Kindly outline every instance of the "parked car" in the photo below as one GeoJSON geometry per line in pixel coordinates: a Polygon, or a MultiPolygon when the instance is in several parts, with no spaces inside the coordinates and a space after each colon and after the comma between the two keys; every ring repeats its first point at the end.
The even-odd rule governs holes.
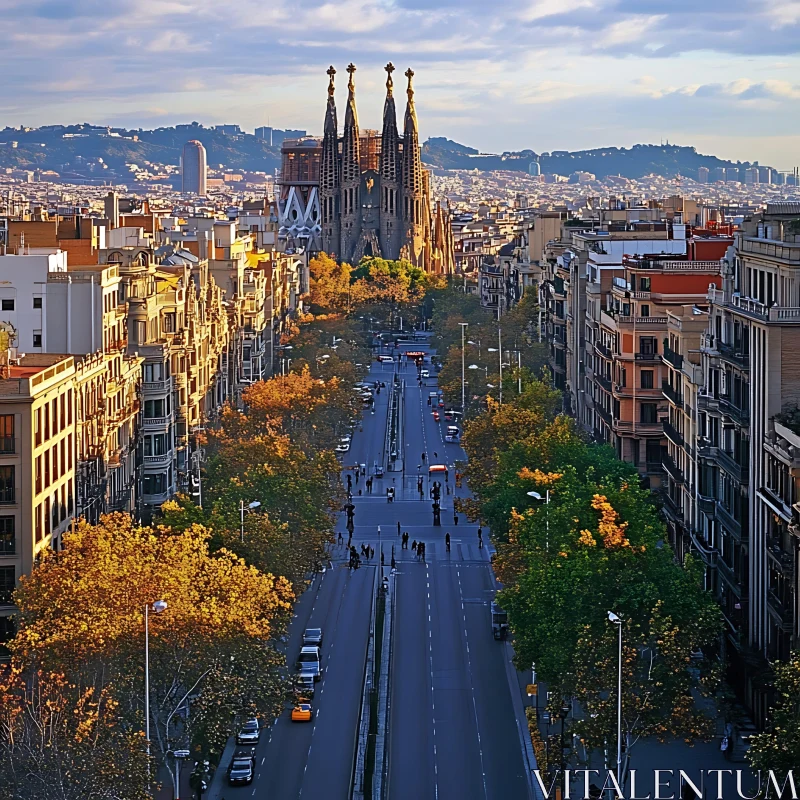
{"type": "Polygon", "coordinates": [[[323,632],[321,628],[308,628],[304,630],[303,639],[303,646],[315,646],[319,649],[321,647],[323,638],[323,632]]]}
{"type": "Polygon", "coordinates": [[[349,452],[350,446],[350,442],[341,442],[335,447],[336,452],[343,453],[349,452]]]}
{"type": "Polygon", "coordinates": [[[419,375],[423,378],[429,378],[430,374],[428,369],[422,369],[419,375]]]}
{"type": "Polygon", "coordinates": [[[255,757],[255,747],[236,751],[235,752],[228,768],[228,783],[231,785],[248,785],[252,782],[254,777],[255,757]]]}
{"type": "Polygon", "coordinates": [[[254,718],[246,721],[237,734],[236,739],[236,743],[239,745],[246,745],[259,743],[260,735],[260,728],[259,721],[254,718]]]}

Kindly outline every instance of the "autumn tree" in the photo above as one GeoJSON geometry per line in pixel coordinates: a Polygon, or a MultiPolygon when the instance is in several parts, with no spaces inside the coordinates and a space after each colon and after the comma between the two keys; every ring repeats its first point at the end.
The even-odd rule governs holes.
{"type": "Polygon", "coordinates": [[[285,689],[280,670],[282,659],[271,642],[285,630],[293,597],[288,581],[259,571],[224,549],[209,553],[209,532],[196,524],[182,531],[134,526],[127,514],[106,515],[96,527],[81,522],[74,533],[66,534],[63,552],[44,551],[42,561],[22,582],[14,597],[20,610],[19,631],[11,645],[15,665],[26,675],[59,675],[76,688],[91,687],[95,697],[113,700],[117,722],[126,731],[143,731],[144,606],[161,599],[168,604],[165,612],[150,615],[151,736],[156,763],[167,763],[167,751],[189,745],[197,754],[218,756],[227,739],[235,714],[273,716],[280,709],[285,689]]]}
{"type": "Polygon", "coordinates": [[[310,300],[313,311],[325,313],[333,311],[349,311],[352,267],[345,262],[338,262],[325,253],[321,253],[309,261],[310,285],[310,300]]]}
{"type": "Polygon", "coordinates": [[[20,800],[143,800],[148,796],[146,781],[147,763],[142,733],[122,725],[117,702],[109,687],[72,682],[60,673],[34,670],[24,675],[16,664],[0,678],[0,796],[20,800]]]}

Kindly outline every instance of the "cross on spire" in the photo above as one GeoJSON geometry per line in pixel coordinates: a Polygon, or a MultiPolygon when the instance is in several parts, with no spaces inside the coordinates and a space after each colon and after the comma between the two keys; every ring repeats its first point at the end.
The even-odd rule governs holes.
{"type": "Polygon", "coordinates": [[[392,97],[393,91],[393,81],[392,74],[395,69],[394,65],[390,62],[386,65],[385,69],[387,73],[387,79],[386,86],[388,95],[392,97]]]}
{"type": "Polygon", "coordinates": [[[356,70],[356,66],[352,62],[347,66],[347,71],[349,74],[349,78],[348,87],[351,92],[354,90],[354,74],[356,70]]]}
{"type": "Polygon", "coordinates": [[[405,73],[405,75],[408,79],[407,93],[409,101],[413,100],[414,91],[412,85],[412,79],[415,73],[410,67],[405,73]]]}
{"type": "Polygon", "coordinates": [[[334,96],[334,77],[336,73],[336,69],[332,65],[327,69],[327,74],[329,77],[329,85],[328,90],[329,96],[334,96]]]}

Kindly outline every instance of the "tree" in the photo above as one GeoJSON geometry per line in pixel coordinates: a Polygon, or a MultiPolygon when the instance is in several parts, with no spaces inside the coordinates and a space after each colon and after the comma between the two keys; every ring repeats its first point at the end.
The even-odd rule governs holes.
{"type": "Polygon", "coordinates": [[[338,262],[323,252],[309,260],[310,286],[310,300],[312,309],[323,312],[338,311],[349,311],[352,267],[345,262],[338,262]]]}
{"type": "Polygon", "coordinates": [[[788,662],[774,664],[775,678],[774,683],[775,701],[771,711],[771,724],[769,730],[750,737],[750,745],[747,756],[753,769],[783,771],[797,768],[800,758],[800,653],[794,652],[788,662]]]}
{"type": "Polygon", "coordinates": [[[128,730],[119,722],[117,702],[106,687],[72,683],[62,674],[36,670],[24,676],[15,664],[0,680],[0,795],[18,800],[144,800],[147,796],[147,762],[141,733],[128,730]]]}
{"type": "Polygon", "coordinates": [[[285,690],[279,667],[282,661],[271,641],[285,630],[294,595],[287,580],[261,573],[224,549],[212,555],[208,549],[209,532],[196,524],[178,533],[167,528],[134,527],[126,514],[104,516],[99,526],[80,523],[74,533],[66,534],[62,553],[44,552],[41,563],[22,582],[14,597],[20,610],[19,631],[10,646],[17,666],[25,675],[58,674],[75,687],[94,687],[97,696],[113,699],[117,721],[127,732],[144,730],[143,703],[143,611],[146,605],[164,599],[168,610],[150,616],[151,737],[157,762],[164,762],[168,750],[189,745],[199,754],[220,754],[235,714],[272,716],[280,709],[285,690]]]}

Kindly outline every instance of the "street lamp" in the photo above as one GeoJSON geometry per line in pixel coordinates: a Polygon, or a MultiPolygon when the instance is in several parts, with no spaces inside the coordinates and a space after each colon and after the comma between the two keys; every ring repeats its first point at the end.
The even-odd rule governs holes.
{"type": "Polygon", "coordinates": [[[480,359],[481,345],[481,341],[479,338],[477,342],[476,342],[472,340],[468,340],[467,343],[468,344],[472,346],[478,346],[479,356],[480,359]]]}
{"type": "Polygon", "coordinates": [[[482,367],[476,364],[472,364],[468,366],[468,369],[473,370],[484,369],[486,378],[488,378],[488,367],[482,367]]]}
{"type": "Polygon", "coordinates": [[[144,609],[145,637],[145,730],[148,777],[148,788],[150,785],[150,761],[151,749],[150,726],[150,695],[149,672],[149,613],[151,608],[157,614],[161,613],[167,609],[167,603],[161,599],[152,603],[145,604],[144,609]]]}
{"type": "Polygon", "coordinates": [[[462,365],[461,388],[462,401],[461,404],[461,411],[463,416],[465,405],[465,330],[468,325],[466,322],[459,323],[461,330],[462,352],[462,365]]]}
{"type": "Polygon", "coordinates": [[[497,352],[499,356],[499,404],[502,405],[503,377],[503,366],[502,335],[501,330],[498,326],[498,348],[487,348],[487,351],[492,353],[497,352]]]}
{"type": "Polygon", "coordinates": [[[617,781],[621,782],[622,744],[622,670],[623,636],[622,619],[612,611],[608,611],[607,614],[610,622],[618,627],[618,686],[617,709],[617,781]]]}
{"type": "Polygon", "coordinates": [[[531,491],[527,492],[527,495],[539,501],[544,500],[546,505],[546,550],[549,550],[549,515],[550,491],[548,487],[544,499],[541,494],[535,491],[531,491]]]}
{"type": "MultiPolygon", "coordinates": [[[[244,501],[240,499],[240,532],[241,542],[244,543],[244,516],[245,508],[244,501]]],[[[261,503],[258,501],[254,501],[249,503],[247,507],[250,511],[261,506],[261,503]]]]}

